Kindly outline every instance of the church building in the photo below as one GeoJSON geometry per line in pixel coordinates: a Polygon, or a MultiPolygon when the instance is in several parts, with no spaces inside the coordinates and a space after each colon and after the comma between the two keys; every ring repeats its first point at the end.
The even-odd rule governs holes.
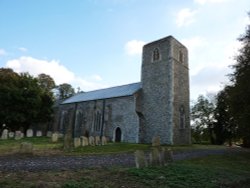
{"type": "Polygon", "coordinates": [[[153,137],[159,136],[162,144],[178,145],[183,144],[190,144],[190,125],[189,102],[189,81],[188,52],[187,48],[174,38],[169,36],[144,45],[142,57],[141,76],[141,82],[87,92],[79,93],[67,99],[60,104],[55,129],[64,134],[69,128],[74,138],[82,136],[105,136],[115,142],[144,143],[151,143],[153,137]]]}

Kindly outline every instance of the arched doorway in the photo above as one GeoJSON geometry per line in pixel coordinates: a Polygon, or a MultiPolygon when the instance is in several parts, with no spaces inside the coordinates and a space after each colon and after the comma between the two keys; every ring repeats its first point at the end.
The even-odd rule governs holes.
{"type": "Polygon", "coordinates": [[[117,126],[115,133],[115,142],[121,142],[121,137],[122,133],[120,128],[118,127],[117,126]]]}

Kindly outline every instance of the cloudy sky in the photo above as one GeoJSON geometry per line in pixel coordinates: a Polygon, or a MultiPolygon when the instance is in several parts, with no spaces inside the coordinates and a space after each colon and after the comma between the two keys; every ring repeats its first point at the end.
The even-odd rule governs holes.
{"type": "Polygon", "coordinates": [[[250,23],[247,14],[250,9],[250,0],[122,0],[35,0],[0,0],[0,67],[8,67],[17,72],[28,72],[35,76],[41,73],[50,74],[58,84],[69,83],[76,88],[80,87],[82,91],[87,91],[100,88],[131,83],[140,81],[141,57],[141,49],[144,44],[169,35],[173,36],[189,48],[190,79],[191,89],[191,99],[195,99],[200,94],[205,94],[209,92],[215,92],[221,89],[228,79],[226,75],[230,73],[229,65],[233,64],[233,58],[240,46],[236,39],[245,31],[246,25],[250,23]]]}

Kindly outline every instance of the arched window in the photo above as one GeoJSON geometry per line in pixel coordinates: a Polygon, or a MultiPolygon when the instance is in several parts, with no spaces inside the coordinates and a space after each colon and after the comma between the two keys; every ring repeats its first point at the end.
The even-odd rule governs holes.
{"type": "Polygon", "coordinates": [[[67,115],[68,117],[67,111],[62,111],[60,119],[59,128],[59,132],[64,134],[66,130],[66,126],[68,122],[67,123],[68,118],[67,115]]]}
{"type": "Polygon", "coordinates": [[[82,111],[77,111],[75,125],[75,131],[74,136],[76,137],[80,137],[82,132],[83,119],[83,115],[82,111]]]}
{"type": "Polygon", "coordinates": [[[181,129],[185,128],[185,110],[183,105],[182,105],[179,110],[180,123],[180,127],[181,129]]]}
{"type": "Polygon", "coordinates": [[[153,58],[152,56],[153,61],[157,61],[160,60],[160,53],[158,48],[155,48],[153,52],[153,58]]]}

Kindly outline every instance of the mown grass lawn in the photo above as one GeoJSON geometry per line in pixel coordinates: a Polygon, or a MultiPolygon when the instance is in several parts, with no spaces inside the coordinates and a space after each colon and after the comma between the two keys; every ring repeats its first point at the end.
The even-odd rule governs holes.
{"type": "MultiPolygon", "coordinates": [[[[250,150],[243,150],[239,152],[228,152],[224,155],[216,155],[188,160],[177,161],[166,167],[150,167],[142,169],[114,167],[106,168],[97,168],[73,170],[53,171],[27,172],[0,172],[0,187],[6,188],[15,187],[19,188],[24,187],[55,187],[72,188],[83,187],[92,188],[96,187],[99,188],[108,187],[112,188],[121,187],[137,187],[141,188],[148,187],[157,187],[184,188],[188,187],[207,188],[222,187],[220,188],[233,187],[246,188],[250,187],[250,150]]],[[[70,152],[63,152],[63,141],[61,140],[57,143],[53,143],[47,138],[44,137],[40,138],[27,138],[18,141],[14,140],[0,140],[0,154],[4,155],[8,155],[10,150],[14,151],[18,150],[20,143],[24,141],[33,143],[35,151],[35,155],[43,155],[45,150],[49,156],[51,154],[64,155],[74,155],[97,154],[128,152],[132,152],[138,149],[147,150],[151,147],[148,145],[121,143],[117,144],[111,143],[105,146],[87,147],[74,149],[70,152]]],[[[203,149],[213,149],[224,148],[223,146],[193,145],[191,146],[185,146],[171,147],[175,151],[186,151],[203,149]]]]}

